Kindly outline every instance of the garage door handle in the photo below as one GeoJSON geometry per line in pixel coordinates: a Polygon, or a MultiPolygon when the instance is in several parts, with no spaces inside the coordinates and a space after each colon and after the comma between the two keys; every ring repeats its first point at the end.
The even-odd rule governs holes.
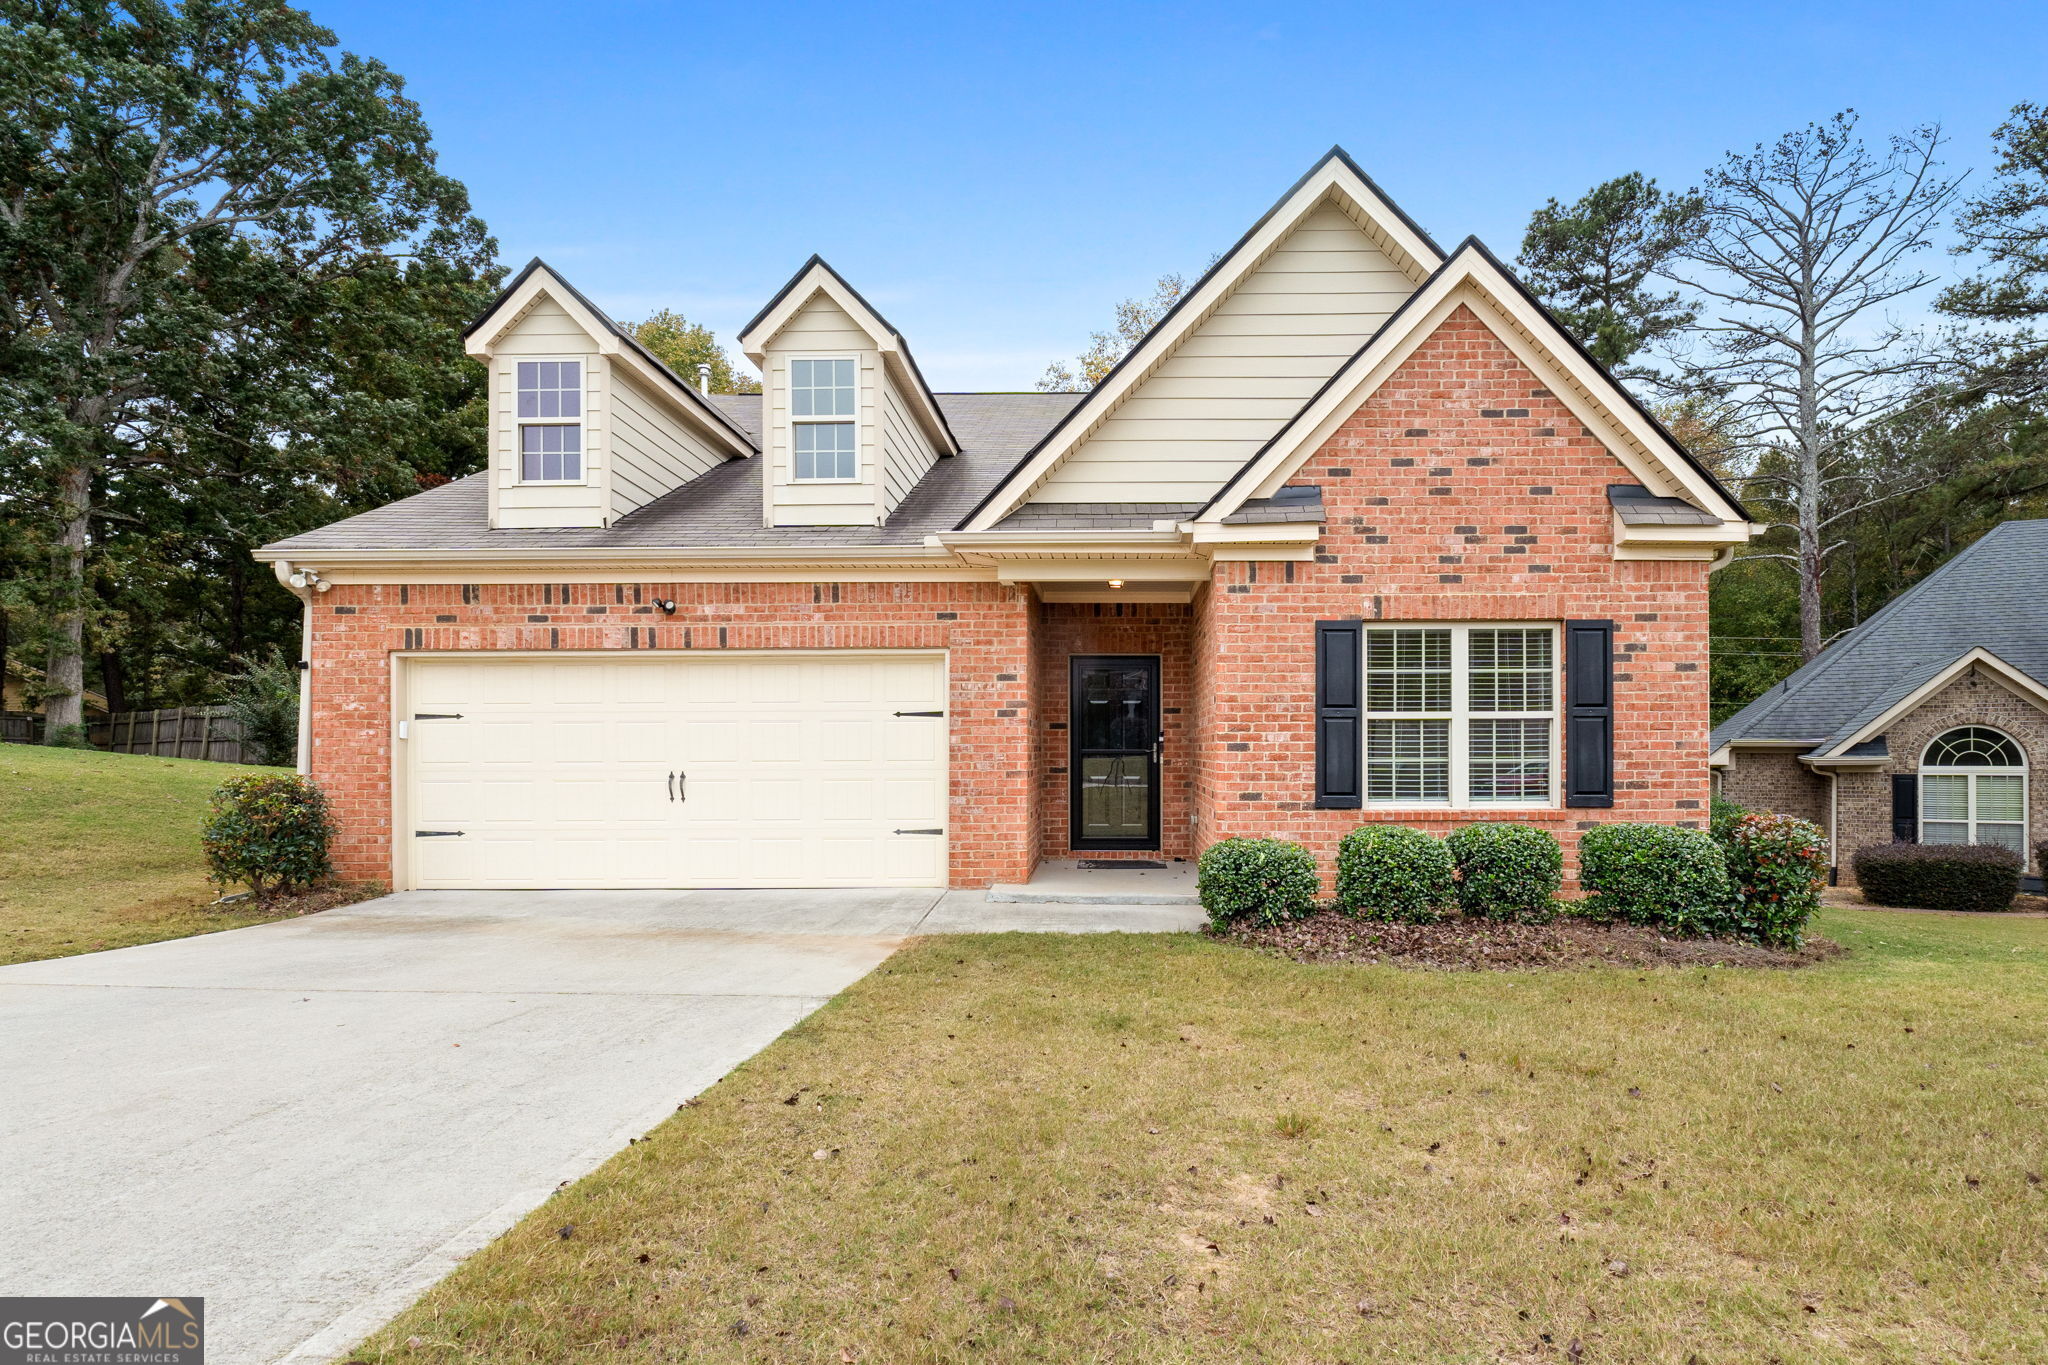
{"type": "Polygon", "coordinates": [[[941,835],[945,832],[942,828],[899,829],[892,831],[897,835],[941,835]]]}
{"type": "Polygon", "coordinates": [[[946,713],[942,710],[924,710],[920,711],[898,711],[891,713],[896,717],[913,717],[942,718],[946,713]]]}
{"type": "Polygon", "coordinates": [[[423,720],[460,719],[464,717],[459,713],[414,713],[413,720],[423,720]]]}
{"type": "Polygon", "coordinates": [[[415,830],[415,837],[463,837],[465,831],[433,830],[415,830]]]}
{"type": "Polygon", "coordinates": [[[668,775],[668,795],[671,802],[675,801],[675,774],[672,770],[668,775]]]}

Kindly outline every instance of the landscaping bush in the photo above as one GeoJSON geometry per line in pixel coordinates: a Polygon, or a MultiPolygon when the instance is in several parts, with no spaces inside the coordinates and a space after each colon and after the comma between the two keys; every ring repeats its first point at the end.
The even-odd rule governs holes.
{"type": "Polygon", "coordinates": [[[1321,885],[1314,858],[1303,845],[1282,839],[1241,837],[1222,840],[1205,849],[1198,859],[1198,896],[1212,926],[1219,928],[1242,918],[1265,924],[1274,924],[1305,916],[1315,909],[1321,885]]]}
{"type": "Polygon", "coordinates": [[[2008,909],[2017,893],[2022,864],[2019,854],[1997,845],[1950,845],[1896,843],[1859,849],[1851,861],[1865,900],[1878,905],[1966,911],[2000,911],[2008,909]]]}
{"type": "Polygon", "coordinates": [[[1562,853],[1556,838],[1546,831],[1518,823],[1480,823],[1461,827],[1444,841],[1456,867],[1458,901],[1465,914],[1538,923],[1551,918],[1562,879],[1562,853]]]}
{"type": "Polygon", "coordinates": [[[1707,832],[1638,822],[1601,825],[1584,833],[1579,847],[1580,883],[1591,893],[1582,908],[1591,918],[1655,927],[1683,936],[1725,935],[1734,927],[1733,890],[1720,846],[1707,832]]]}
{"type": "Polygon", "coordinates": [[[1734,933],[1772,947],[1796,949],[1802,944],[1804,927],[1818,907],[1827,876],[1828,854],[1824,831],[1810,821],[1773,813],[1746,813],[1716,829],[1736,897],[1734,933]]]}
{"type": "Polygon", "coordinates": [[[1400,825],[1376,824],[1357,827],[1342,839],[1337,857],[1336,902],[1339,911],[1368,918],[1423,923],[1441,919],[1444,908],[1456,900],[1452,854],[1442,841],[1419,830],[1400,825]]]}
{"type": "Polygon", "coordinates": [[[329,847],[332,831],[325,794],[308,779],[292,774],[256,774],[231,777],[212,796],[210,813],[202,829],[203,848],[211,869],[210,879],[220,885],[246,884],[262,902],[279,893],[316,884],[331,874],[329,847]]]}
{"type": "Polygon", "coordinates": [[[1735,821],[1753,813],[1749,808],[1716,795],[1711,797],[1709,831],[1714,838],[1725,842],[1735,821]]]}
{"type": "Polygon", "coordinates": [[[242,670],[229,680],[224,701],[227,716],[240,725],[246,763],[290,766],[296,759],[299,706],[299,671],[294,660],[286,658],[281,650],[273,649],[267,656],[241,660],[242,670]]]}

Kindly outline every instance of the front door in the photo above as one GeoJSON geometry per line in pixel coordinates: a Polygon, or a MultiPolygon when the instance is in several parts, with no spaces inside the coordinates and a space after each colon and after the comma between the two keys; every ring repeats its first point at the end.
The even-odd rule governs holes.
{"type": "Polygon", "coordinates": [[[1157,849],[1160,844],[1158,785],[1160,748],[1159,659],[1151,656],[1076,656],[1070,661],[1070,775],[1071,846],[1077,849],[1157,849]]]}

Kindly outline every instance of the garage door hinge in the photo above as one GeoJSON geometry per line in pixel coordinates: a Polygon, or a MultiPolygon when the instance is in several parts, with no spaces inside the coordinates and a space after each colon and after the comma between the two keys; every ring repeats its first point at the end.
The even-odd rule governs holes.
{"type": "Polygon", "coordinates": [[[898,711],[891,713],[897,717],[918,717],[941,718],[946,714],[943,710],[922,710],[918,711],[898,711]]]}
{"type": "Polygon", "coordinates": [[[892,832],[897,835],[942,835],[944,832],[943,828],[920,828],[918,829],[897,829],[892,832]]]}
{"type": "Polygon", "coordinates": [[[462,837],[465,831],[438,830],[415,830],[415,837],[462,837]]]}

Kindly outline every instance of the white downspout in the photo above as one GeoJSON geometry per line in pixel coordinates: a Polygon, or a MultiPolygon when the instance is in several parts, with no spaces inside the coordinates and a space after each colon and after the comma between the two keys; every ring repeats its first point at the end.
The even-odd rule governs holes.
{"type": "Polygon", "coordinates": [[[301,676],[298,693],[298,719],[295,764],[297,773],[302,776],[310,775],[311,745],[311,699],[313,630],[312,615],[313,589],[295,585],[291,581],[294,568],[289,561],[273,560],[273,571],[281,584],[302,601],[301,648],[299,654],[301,676]]]}

